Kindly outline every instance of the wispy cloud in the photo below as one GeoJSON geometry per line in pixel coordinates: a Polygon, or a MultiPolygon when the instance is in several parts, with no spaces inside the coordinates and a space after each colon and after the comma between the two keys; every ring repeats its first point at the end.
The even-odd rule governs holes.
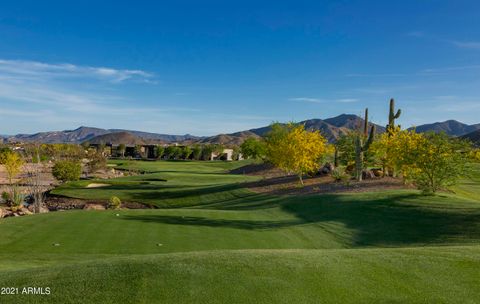
{"type": "Polygon", "coordinates": [[[340,103],[351,103],[358,102],[359,100],[355,98],[344,98],[340,99],[335,100],[340,103]]]}
{"type": "Polygon", "coordinates": [[[351,73],[344,76],[349,77],[368,78],[373,77],[398,77],[407,76],[407,74],[399,73],[377,73],[379,74],[371,73],[373,74],[365,73],[351,73]]]}
{"type": "Polygon", "coordinates": [[[480,69],[480,64],[471,64],[473,65],[459,66],[444,67],[438,68],[431,68],[425,69],[419,72],[420,75],[425,74],[435,74],[444,72],[461,71],[467,70],[480,69]]]}
{"type": "Polygon", "coordinates": [[[324,101],[325,100],[316,98],[308,97],[294,97],[296,98],[291,98],[288,100],[293,101],[300,102],[317,103],[323,103],[324,101]]]}
{"type": "Polygon", "coordinates": [[[480,41],[450,41],[452,44],[460,48],[469,49],[473,49],[480,50],[480,41]]]}
{"type": "Polygon", "coordinates": [[[53,64],[34,61],[18,60],[8,60],[0,59],[0,74],[5,76],[8,75],[13,78],[24,77],[44,77],[57,79],[74,78],[93,78],[108,81],[114,83],[120,83],[129,80],[133,81],[148,82],[148,83],[155,82],[153,74],[142,70],[119,69],[104,67],[97,67],[76,65],[68,63],[53,64]]]}
{"type": "Polygon", "coordinates": [[[132,101],[127,95],[122,95],[122,88],[117,85],[128,81],[154,82],[153,74],[139,70],[127,70],[99,67],[82,66],[71,64],[50,64],[32,61],[16,60],[0,60],[0,112],[6,125],[11,128],[15,126],[24,130],[29,129],[37,130],[47,125],[62,125],[75,128],[75,124],[111,124],[117,121],[129,121],[134,125],[146,118],[168,120],[183,115],[188,112],[195,112],[200,110],[180,105],[171,106],[164,104],[138,106],[139,100],[132,101]]]}

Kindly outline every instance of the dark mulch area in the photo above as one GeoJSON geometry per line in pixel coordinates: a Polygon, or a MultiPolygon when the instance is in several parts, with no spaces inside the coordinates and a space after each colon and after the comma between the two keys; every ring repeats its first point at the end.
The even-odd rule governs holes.
{"type": "MultiPolygon", "coordinates": [[[[50,211],[65,210],[80,209],[84,209],[86,205],[101,205],[108,208],[109,202],[106,200],[88,200],[58,196],[47,196],[45,204],[50,211]]],[[[150,209],[154,208],[153,206],[140,203],[136,202],[122,202],[122,208],[133,209],[150,209]]]]}
{"type": "Polygon", "coordinates": [[[231,174],[242,174],[256,176],[272,177],[285,176],[285,173],[281,170],[277,168],[270,164],[261,163],[263,164],[252,164],[241,167],[230,171],[231,174]]]}
{"type": "Polygon", "coordinates": [[[376,191],[400,189],[405,189],[409,187],[404,185],[402,179],[393,178],[389,177],[365,180],[361,182],[358,182],[353,180],[347,183],[343,182],[336,182],[329,176],[323,176],[308,178],[304,179],[304,186],[301,186],[297,176],[287,176],[283,177],[279,177],[269,178],[259,181],[245,184],[246,187],[255,192],[260,193],[265,193],[283,195],[302,195],[311,194],[334,193],[356,193],[376,191]]]}
{"type": "Polygon", "coordinates": [[[387,177],[370,179],[359,182],[352,180],[345,182],[335,182],[333,178],[329,175],[325,175],[313,177],[304,178],[304,186],[301,186],[297,176],[286,176],[284,172],[276,168],[269,164],[252,164],[231,171],[232,174],[245,174],[255,176],[262,176],[264,179],[260,181],[242,184],[244,186],[257,193],[265,193],[283,195],[300,195],[330,193],[355,193],[388,190],[410,188],[404,185],[402,180],[398,178],[387,177]]]}

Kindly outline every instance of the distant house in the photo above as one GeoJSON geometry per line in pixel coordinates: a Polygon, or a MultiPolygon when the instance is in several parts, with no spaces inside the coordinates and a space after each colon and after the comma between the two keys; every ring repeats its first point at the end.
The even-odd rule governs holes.
{"type": "Polygon", "coordinates": [[[222,149],[224,150],[220,153],[216,152],[212,152],[210,158],[210,160],[222,160],[231,161],[233,160],[233,156],[234,150],[232,149],[222,149]]]}

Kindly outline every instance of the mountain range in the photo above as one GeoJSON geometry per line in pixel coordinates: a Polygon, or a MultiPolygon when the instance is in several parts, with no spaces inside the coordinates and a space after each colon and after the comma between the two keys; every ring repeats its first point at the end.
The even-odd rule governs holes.
{"type": "MultiPolygon", "coordinates": [[[[4,136],[5,141],[12,142],[31,142],[54,143],[81,143],[86,141],[93,142],[114,142],[118,141],[122,138],[134,142],[157,143],[205,143],[231,145],[240,145],[247,137],[262,137],[270,130],[270,126],[261,127],[233,133],[223,134],[207,137],[188,135],[171,135],[119,129],[102,129],[82,126],[74,130],[43,132],[32,134],[20,134],[13,136],[4,136]]],[[[299,122],[305,125],[306,129],[311,130],[318,130],[327,138],[329,142],[335,142],[340,136],[345,134],[354,129],[358,129],[363,127],[364,121],[360,116],[348,114],[343,114],[332,118],[324,119],[312,119],[299,122]]],[[[470,133],[480,132],[480,124],[469,125],[453,120],[422,125],[416,127],[417,132],[444,132],[452,136],[466,136],[470,133]]],[[[385,132],[385,127],[376,124],[377,133],[381,133],[385,132]]],[[[476,138],[473,134],[471,138],[476,138]]]]}

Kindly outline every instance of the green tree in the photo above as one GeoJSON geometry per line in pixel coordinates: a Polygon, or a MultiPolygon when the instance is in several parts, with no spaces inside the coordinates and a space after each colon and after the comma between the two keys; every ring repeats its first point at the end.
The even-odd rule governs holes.
{"type": "Polygon", "coordinates": [[[182,158],[186,160],[189,159],[193,152],[193,149],[191,147],[187,146],[185,146],[184,148],[183,146],[182,157],[182,158]]]}
{"type": "Polygon", "coordinates": [[[200,160],[202,156],[202,147],[199,145],[195,145],[194,147],[193,145],[192,154],[192,158],[195,160],[200,160]]]}
{"type": "Polygon", "coordinates": [[[244,158],[258,159],[262,159],[265,157],[266,151],[265,141],[251,137],[249,138],[248,138],[241,144],[240,149],[240,154],[241,152],[244,158]]]}
{"type": "Polygon", "coordinates": [[[162,158],[164,155],[165,151],[165,147],[161,146],[163,145],[158,145],[156,148],[156,152],[155,152],[157,160],[158,159],[162,159],[162,158]]]}
{"type": "Polygon", "coordinates": [[[170,145],[165,148],[165,152],[164,154],[167,160],[168,159],[173,159],[175,154],[176,146],[170,145]]]}
{"type": "Polygon", "coordinates": [[[201,159],[204,160],[210,160],[213,152],[215,151],[215,146],[211,144],[208,144],[203,146],[201,159]]]}
{"type": "Polygon", "coordinates": [[[346,134],[341,135],[337,141],[336,146],[338,153],[338,162],[342,165],[347,166],[354,163],[356,158],[355,143],[357,135],[355,131],[351,131],[346,134]]]}
{"type": "Polygon", "coordinates": [[[67,160],[63,160],[61,161],[57,161],[53,167],[52,169],[52,173],[55,178],[60,181],[63,182],[79,180],[81,175],[82,169],[80,162],[67,160]]]}
{"type": "Polygon", "coordinates": [[[422,144],[416,145],[415,149],[411,149],[407,152],[414,156],[409,159],[414,159],[414,163],[410,167],[409,173],[417,187],[425,194],[432,194],[440,190],[457,183],[461,177],[468,175],[468,163],[470,159],[469,153],[471,149],[470,144],[464,141],[455,138],[451,138],[444,133],[430,133],[425,135],[425,139],[422,144]]]}

